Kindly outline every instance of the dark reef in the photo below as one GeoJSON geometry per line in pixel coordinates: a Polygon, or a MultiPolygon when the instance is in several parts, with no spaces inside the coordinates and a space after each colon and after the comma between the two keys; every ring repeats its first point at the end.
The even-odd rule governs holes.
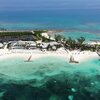
{"type": "Polygon", "coordinates": [[[14,84],[16,83],[4,84],[0,85],[0,100],[100,100],[100,92],[99,79],[99,75],[94,76],[92,77],[88,77],[82,76],[78,73],[76,73],[74,77],[75,78],[70,78],[69,76],[68,78],[61,80],[56,79],[58,78],[52,78],[45,83],[41,86],[38,87],[32,86],[29,84],[14,84]]]}

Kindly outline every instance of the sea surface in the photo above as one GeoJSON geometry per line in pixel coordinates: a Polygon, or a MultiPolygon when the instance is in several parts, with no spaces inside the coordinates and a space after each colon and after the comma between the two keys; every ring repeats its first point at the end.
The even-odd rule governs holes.
{"type": "Polygon", "coordinates": [[[19,30],[17,29],[21,30],[36,29],[58,29],[75,30],[79,30],[88,31],[93,32],[91,31],[98,32],[100,31],[100,10],[38,10],[22,11],[17,11],[13,10],[11,11],[0,11],[0,26],[1,28],[5,28],[9,30],[19,30]]]}
{"type": "MultiPolygon", "coordinates": [[[[93,60],[88,59],[86,62],[77,64],[69,64],[69,62],[64,59],[53,57],[48,57],[46,58],[42,58],[35,60],[31,62],[26,62],[22,59],[17,58],[13,59],[8,59],[1,61],[0,62],[0,100],[100,100],[100,61],[97,57],[97,59],[91,59],[93,60]]],[[[0,29],[4,28],[8,30],[33,30],[38,29],[59,30],[63,30],[65,31],[59,33],[64,35],[67,37],[77,38],[83,36],[88,40],[94,39],[96,40],[100,40],[100,11],[98,10],[41,10],[33,10],[31,11],[0,11],[0,29]]]]}
{"type": "Polygon", "coordinates": [[[71,64],[65,59],[63,59],[55,57],[47,57],[43,58],[40,58],[36,60],[34,60],[30,62],[24,62],[24,59],[12,58],[0,61],[0,100],[85,100],[83,99],[90,100],[100,100],[100,63],[99,59],[95,59],[89,60],[83,63],[75,64],[71,64]]]}
{"type": "Polygon", "coordinates": [[[96,40],[100,39],[100,10],[86,10],[88,9],[82,10],[75,10],[71,9],[73,10],[39,10],[21,11],[13,11],[15,10],[9,11],[0,11],[0,29],[14,30],[34,30],[39,29],[56,30],[66,30],[65,34],[69,37],[71,36],[72,37],[76,38],[80,36],[83,36],[89,39],[96,39],[96,40]]]}

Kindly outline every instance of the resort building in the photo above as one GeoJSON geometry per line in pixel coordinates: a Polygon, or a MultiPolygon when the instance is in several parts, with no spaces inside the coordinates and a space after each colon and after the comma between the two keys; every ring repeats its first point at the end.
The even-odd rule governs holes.
{"type": "Polygon", "coordinates": [[[11,49],[35,49],[36,47],[36,43],[33,41],[10,41],[8,44],[8,48],[11,49]]]}
{"type": "Polygon", "coordinates": [[[2,42],[3,44],[3,42],[16,41],[22,40],[25,41],[31,41],[35,39],[35,35],[34,37],[33,32],[28,31],[24,32],[25,31],[21,32],[16,32],[18,31],[12,32],[7,32],[9,31],[5,32],[0,32],[0,42],[2,42]]]}
{"type": "Polygon", "coordinates": [[[95,46],[96,45],[100,45],[100,40],[92,40],[88,42],[88,45],[95,46]]]}
{"type": "Polygon", "coordinates": [[[1,50],[4,46],[1,42],[0,44],[0,48],[1,50]]]}
{"type": "Polygon", "coordinates": [[[53,36],[47,33],[42,33],[41,35],[46,38],[52,41],[55,41],[54,34],[53,36]]]}

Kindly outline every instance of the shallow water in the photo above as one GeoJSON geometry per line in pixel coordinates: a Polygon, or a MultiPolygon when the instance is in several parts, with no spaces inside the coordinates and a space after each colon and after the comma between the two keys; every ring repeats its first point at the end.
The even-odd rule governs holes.
{"type": "Polygon", "coordinates": [[[52,100],[85,100],[83,99],[90,100],[100,100],[100,95],[99,97],[100,91],[100,62],[98,59],[94,59],[87,61],[83,63],[75,64],[70,64],[64,59],[53,57],[45,57],[47,58],[42,58],[35,60],[31,62],[25,62],[23,61],[25,60],[16,58],[17,59],[12,59],[0,61],[0,88],[1,94],[0,92],[1,100],[8,100],[52,100]],[[20,90],[20,94],[19,92],[20,90]]]}

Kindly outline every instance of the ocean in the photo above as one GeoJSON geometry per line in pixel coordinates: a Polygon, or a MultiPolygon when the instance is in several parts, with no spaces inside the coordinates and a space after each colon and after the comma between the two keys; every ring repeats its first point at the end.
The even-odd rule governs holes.
{"type": "Polygon", "coordinates": [[[95,31],[99,31],[100,29],[100,11],[98,10],[39,10],[23,11],[17,11],[11,10],[13,11],[0,11],[0,26],[1,28],[5,28],[9,30],[19,30],[17,29],[21,30],[36,29],[62,29],[75,30],[79,29],[80,30],[95,31]]]}
{"type": "Polygon", "coordinates": [[[95,59],[89,60],[83,63],[75,64],[69,64],[67,60],[65,59],[54,57],[47,57],[43,58],[40,58],[31,62],[24,62],[24,59],[13,58],[12,60],[11,57],[8,61],[8,59],[1,61],[0,62],[0,99],[3,100],[85,100],[83,99],[90,100],[99,100],[100,98],[100,91],[99,93],[100,87],[100,63],[99,59],[95,59]]]}
{"type": "MultiPolygon", "coordinates": [[[[14,59],[8,59],[1,61],[0,62],[0,100],[100,100],[100,61],[99,59],[95,59],[89,60],[83,63],[75,64],[70,64],[64,59],[53,57],[49,57],[45,58],[41,58],[28,63],[29,62],[24,62],[23,59],[16,58],[14,59]]],[[[98,10],[33,10],[31,11],[0,11],[0,29],[4,28],[8,30],[33,30],[37,29],[58,30],[66,30],[64,31],[59,33],[67,37],[77,38],[83,36],[88,40],[94,39],[99,40],[100,40],[100,11],[98,10]]]]}
{"type": "Polygon", "coordinates": [[[78,38],[79,36],[83,36],[87,38],[85,39],[96,39],[96,40],[100,39],[100,14],[99,10],[33,10],[29,11],[0,11],[0,28],[3,29],[3,28],[9,30],[34,30],[38,29],[38,30],[42,29],[49,30],[66,30],[66,32],[64,32],[65,35],[69,37],[72,36],[70,37],[78,38]]]}

